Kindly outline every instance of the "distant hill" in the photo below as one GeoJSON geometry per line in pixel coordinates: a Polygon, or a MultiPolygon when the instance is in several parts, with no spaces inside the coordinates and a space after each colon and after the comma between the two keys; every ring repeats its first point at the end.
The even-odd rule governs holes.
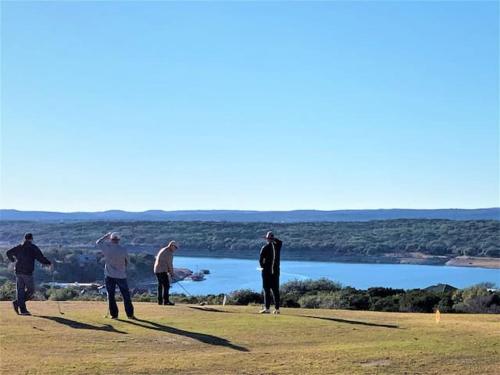
{"type": "Polygon", "coordinates": [[[460,220],[500,220],[500,207],[493,208],[471,209],[390,209],[322,211],[316,210],[272,211],[207,210],[171,211],[152,210],[141,212],[130,212],[118,210],[114,210],[99,212],[73,212],[21,211],[9,209],[0,209],[0,220],[56,221],[172,221],[259,222],[289,223],[296,222],[325,222],[386,220],[399,219],[437,219],[460,220]]]}
{"type": "Polygon", "coordinates": [[[411,258],[420,257],[415,261],[428,263],[430,256],[441,265],[456,256],[500,258],[500,220],[453,220],[399,219],[357,222],[325,222],[287,223],[183,221],[62,221],[0,221],[0,248],[17,244],[25,232],[34,232],[37,244],[45,248],[51,246],[94,248],[95,240],[106,232],[118,231],[131,251],[155,251],[173,238],[181,244],[183,255],[236,258],[254,258],[263,244],[262,236],[271,228],[287,246],[283,258],[294,259],[330,261],[334,259],[340,261],[339,257],[351,257],[342,261],[376,262],[380,256],[385,263],[401,262],[401,257],[411,258]]]}

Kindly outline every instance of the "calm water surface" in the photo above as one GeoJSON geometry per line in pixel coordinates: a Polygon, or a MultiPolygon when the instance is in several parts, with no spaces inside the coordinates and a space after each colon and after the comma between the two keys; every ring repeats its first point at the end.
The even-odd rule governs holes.
{"type": "MultiPolygon", "coordinates": [[[[482,282],[493,282],[500,285],[500,270],[491,269],[457,267],[389,264],[363,264],[299,261],[281,261],[281,283],[295,279],[303,280],[308,279],[317,279],[323,277],[339,282],[343,285],[363,289],[375,286],[410,289],[408,288],[421,288],[440,283],[445,283],[460,288],[467,287],[482,282]]],[[[196,271],[207,268],[211,272],[203,282],[183,281],[182,285],[192,294],[210,294],[227,293],[237,289],[251,289],[257,291],[261,291],[261,278],[257,260],[218,258],[174,257],[174,267],[184,267],[196,271]]],[[[174,284],[171,292],[183,292],[182,288],[178,285],[174,284]]]]}

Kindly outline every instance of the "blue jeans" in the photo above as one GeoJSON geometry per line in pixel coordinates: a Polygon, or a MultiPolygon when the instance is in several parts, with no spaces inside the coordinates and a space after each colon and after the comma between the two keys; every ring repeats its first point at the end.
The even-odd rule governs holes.
{"type": "Polygon", "coordinates": [[[123,297],[123,299],[126,313],[128,317],[134,316],[134,311],[128,286],[127,279],[120,279],[116,278],[106,277],[105,281],[108,297],[109,310],[111,317],[118,318],[118,308],[115,297],[115,291],[117,285],[123,297]]]}
{"type": "Polygon", "coordinates": [[[28,275],[16,274],[16,301],[18,305],[21,312],[27,312],[26,301],[31,299],[33,297],[35,290],[34,280],[32,275],[28,275]]]}

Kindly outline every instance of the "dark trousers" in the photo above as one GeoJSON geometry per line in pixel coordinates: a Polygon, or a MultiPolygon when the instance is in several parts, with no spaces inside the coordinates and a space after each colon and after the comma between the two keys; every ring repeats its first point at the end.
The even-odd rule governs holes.
{"type": "Polygon", "coordinates": [[[109,312],[112,317],[118,317],[118,308],[115,297],[115,290],[117,285],[123,298],[126,313],[128,317],[134,316],[134,311],[128,286],[127,279],[123,279],[107,277],[106,276],[105,281],[108,296],[109,312]]]}
{"type": "Polygon", "coordinates": [[[18,305],[21,312],[26,312],[27,310],[26,305],[26,301],[30,300],[33,297],[35,290],[34,280],[32,275],[28,275],[16,274],[16,301],[18,305]]]}
{"type": "Polygon", "coordinates": [[[161,304],[165,304],[169,302],[169,291],[170,285],[168,273],[164,272],[160,273],[155,274],[158,280],[157,292],[158,300],[158,304],[163,305],[161,304]]]}
{"type": "Polygon", "coordinates": [[[274,297],[275,308],[278,309],[280,308],[279,280],[279,274],[274,274],[263,272],[262,274],[264,297],[265,308],[269,310],[271,303],[271,290],[274,297]]]}

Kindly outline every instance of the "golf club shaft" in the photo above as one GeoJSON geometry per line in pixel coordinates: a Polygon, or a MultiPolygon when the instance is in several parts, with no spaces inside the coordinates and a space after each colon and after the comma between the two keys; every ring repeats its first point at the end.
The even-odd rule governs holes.
{"type": "Polygon", "coordinates": [[[192,294],[188,292],[184,286],[179,282],[181,281],[177,281],[177,283],[191,298],[192,296],[192,294]]]}
{"type": "MultiPolygon", "coordinates": [[[[51,295],[54,294],[55,288],[55,269],[52,269],[52,286],[51,295]]],[[[60,314],[60,315],[64,315],[64,314],[61,309],[60,305],[60,301],[57,298],[58,297],[54,295],[54,298],[56,298],[57,305],[58,306],[58,310],[60,314]]]]}

